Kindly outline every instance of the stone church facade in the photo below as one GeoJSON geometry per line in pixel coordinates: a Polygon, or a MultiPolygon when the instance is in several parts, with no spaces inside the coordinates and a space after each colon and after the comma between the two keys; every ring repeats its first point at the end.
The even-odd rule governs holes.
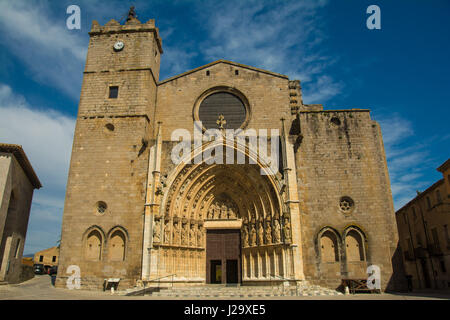
{"type": "Polygon", "coordinates": [[[159,80],[160,59],[163,52],[161,39],[153,19],[143,24],[133,17],[124,26],[113,20],[102,26],[93,21],[76,124],[65,202],[57,286],[65,287],[70,275],[66,269],[73,264],[80,268],[81,286],[85,288],[101,288],[106,278],[120,278],[121,289],[154,280],[182,285],[213,283],[267,284],[271,281],[308,282],[336,288],[343,278],[367,278],[367,265],[380,266],[382,290],[392,286],[393,269],[391,260],[397,247],[397,233],[389,179],[380,127],[371,117],[368,109],[323,110],[322,105],[303,104],[300,82],[283,75],[229,61],[219,60],[165,80],[159,80]],[[196,131],[194,121],[203,121],[197,133],[210,129],[223,133],[228,129],[240,130],[245,138],[235,141],[207,139],[192,147],[191,152],[183,155],[189,160],[175,164],[171,155],[179,142],[171,136],[178,129],[185,129],[194,141],[196,131]],[[264,135],[267,130],[269,149],[278,143],[280,152],[272,160],[280,160],[276,171],[268,157],[261,157],[250,144],[264,135]],[[232,151],[232,164],[212,162],[221,147],[232,151]],[[203,161],[191,161],[203,155],[203,161]],[[270,136],[277,129],[280,136],[270,136]]]}

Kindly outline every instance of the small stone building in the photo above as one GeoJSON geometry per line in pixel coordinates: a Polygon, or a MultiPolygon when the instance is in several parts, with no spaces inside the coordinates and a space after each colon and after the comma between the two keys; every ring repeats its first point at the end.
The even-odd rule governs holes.
{"type": "Polygon", "coordinates": [[[41,189],[41,184],[21,146],[19,145],[0,143],[0,237],[1,241],[0,246],[0,281],[12,283],[20,282],[23,278],[23,273],[22,257],[26,235],[33,193],[34,189],[41,189]]]}
{"type": "Polygon", "coordinates": [[[39,251],[34,254],[34,259],[33,259],[35,264],[42,264],[45,266],[57,266],[59,261],[59,247],[55,246],[50,248],[39,251]]]}
{"type": "Polygon", "coordinates": [[[443,177],[413,199],[397,211],[396,215],[399,237],[399,242],[402,252],[404,272],[408,280],[410,289],[426,289],[430,288],[450,290],[450,175],[450,158],[436,170],[442,173],[443,177]]]}
{"type": "Polygon", "coordinates": [[[119,288],[134,286],[136,282],[169,281],[179,285],[195,285],[209,283],[239,283],[243,285],[262,285],[278,281],[294,283],[304,281],[337,288],[342,278],[367,279],[367,266],[376,265],[380,268],[382,289],[393,288],[393,269],[391,260],[397,247],[397,232],[387,166],[380,127],[366,109],[325,110],[322,105],[310,105],[303,102],[300,81],[281,74],[226,60],[219,60],[164,80],[159,80],[159,68],[163,51],[162,40],[153,20],[143,23],[132,17],[123,25],[113,20],[101,27],[95,20],[92,25],[74,138],[63,218],[60,261],[56,286],[65,287],[70,274],[65,272],[70,265],[80,267],[81,286],[85,288],[101,288],[105,278],[121,278],[119,288]],[[223,149],[228,150],[227,161],[214,161],[223,149]],[[235,140],[222,139],[229,130],[236,132],[235,140]],[[172,159],[180,151],[185,161],[178,163],[172,159]],[[188,136],[188,143],[179,145],[180,135],[188,136]],[[214,139],[201,136],[208,132],[217,134],[214,139]],[[181,146],[192,146],[185,153],[181,146]]]}

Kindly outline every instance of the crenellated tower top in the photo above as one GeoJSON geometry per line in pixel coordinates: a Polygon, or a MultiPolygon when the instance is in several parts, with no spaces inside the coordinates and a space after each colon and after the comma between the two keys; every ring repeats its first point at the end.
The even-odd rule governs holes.
{"type": "Polygon", "coordinates": [[[137,18],[133,17],[129,17],[126,23],[122,25],[117,20],[112,19],[103,26],[102,26],[95,20],[93,20],[91,30],[89,33],[90,36],[105,34],[124,34],[134,32],[153,32],[160,54],[164,53],[163,52],[162,45],[162,40],[159,34],[159,30],[156,26],[154,19],[150,19],[145,23],[141,23],[137,18]]]}

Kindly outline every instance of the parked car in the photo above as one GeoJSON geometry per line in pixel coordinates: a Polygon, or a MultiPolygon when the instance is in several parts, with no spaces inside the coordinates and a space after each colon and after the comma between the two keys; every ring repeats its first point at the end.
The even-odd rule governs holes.
{"type": "Polygon", "coordinates": [[[58,274],[57,273],[58,266],[57,268],[57,266],[53,266],[48,269],[48,273],[50,276],[58,274]]]}
{"type": "Polygon", "coordinates": [[[44,265],[42,264],[34,264],[33,267],[34,273],[37,274],[44,274],[45,272],[44,265]]]}

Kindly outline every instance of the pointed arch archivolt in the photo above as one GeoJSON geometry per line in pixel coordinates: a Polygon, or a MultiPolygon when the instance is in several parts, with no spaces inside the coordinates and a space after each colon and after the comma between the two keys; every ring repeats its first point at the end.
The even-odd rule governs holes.
{"type": "MultiPolygon", "coordinates": [[[[236,180],[228,185],[228,191],[241,199],[243,190],[247,198],[254,200],[253,207],[258,210],[260,214],[264,212],[278,213],[286,211],[281,196],[282,185],[279,173],[270,172],[268,164],[262,161],[255,152],[245,146],[222,144],[223,146],[233,148],[235,154],[244,152],[247,164],[242,165],[238,164],[229,165],[223,164],[215,164],[207,165],[204,158],[201,164],[191,164],[192,160],[207,149],[217,147],[218,143],[212,141],[192,151],[189,159],[188,164],[180,163],[167,179],[168,191],[163,197],[160,215],[168,217],[173,217],[186,215],[187,208],[193,207],[195,211],[195,216],[201,219],[201,215],[196,204],[203,204],[205,199],[210,200],[211,192],[227,186],[224,182],[231,179],[236,180]],[[261,175],[260,170],[272,174],[261,175]],[[229,188],[234,185],[234,190],[241,189],[239,193],[229,188]],[[251,162],[256,164],[249,164],[251,162]]],[[[246,212],[253,206],[245,207],[241,212],[246,212]]]]}

